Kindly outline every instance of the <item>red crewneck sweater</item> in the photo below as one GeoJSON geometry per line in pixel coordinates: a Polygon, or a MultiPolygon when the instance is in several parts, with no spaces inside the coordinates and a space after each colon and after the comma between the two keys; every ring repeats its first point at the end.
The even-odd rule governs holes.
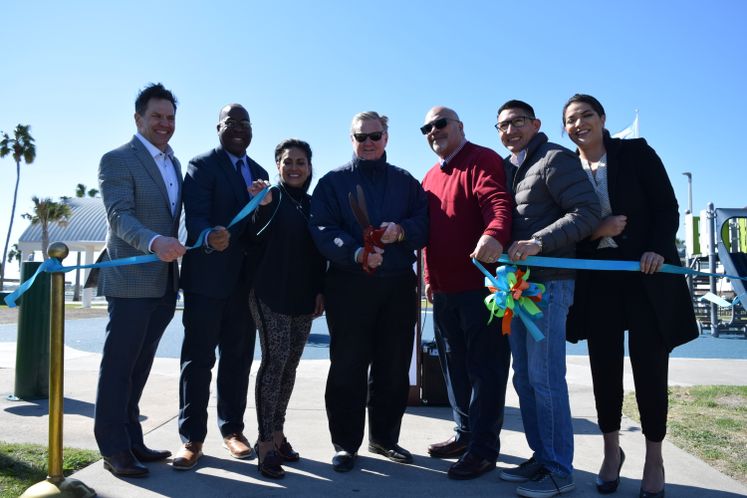
{"type": "Polygon", "coordinates": [[[476,290],[484,286],[484,277],[472,263],[469,257],[481,235],[486,234],[495,238],[506,248],[511,232],[512,199],[506,188],[505,173],[501,157],[493,150],[467,142],[459,153],[443,167],[437,162],[425,176],[422,185],[428,197],[429,217],[429,240],[425,252],[424,280],[436,292],[459,292],[476,290]]]}

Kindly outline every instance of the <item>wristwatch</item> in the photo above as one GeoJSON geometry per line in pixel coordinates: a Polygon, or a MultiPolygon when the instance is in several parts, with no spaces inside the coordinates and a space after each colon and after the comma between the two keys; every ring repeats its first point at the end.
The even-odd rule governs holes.
{"type": "Polygon", "coordinates": [[[535,236],[533,237],[532,237],[531,241],[538,245],[539,249],[540,254],[541,253],[543,249],[543,243],[541,237],[535,236]]]}

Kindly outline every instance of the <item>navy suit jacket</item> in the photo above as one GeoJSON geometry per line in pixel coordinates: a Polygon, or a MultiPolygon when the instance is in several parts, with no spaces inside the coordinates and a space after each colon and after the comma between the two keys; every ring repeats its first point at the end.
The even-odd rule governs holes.
{"type": "MultiPolygon", "coordinates": [[[[183,187],[183,196],[188,245],[193,246],[202,230],[220,225],[226,227],[250,199],[246,187],[224,149],[220,147],[190,160],[183,187]]],[[[182,260],[181,287],[185,291],[223,300],[241,288],[248,291],[255,272],[258,259],[256,237],[245,219],[232,228],[229,247],[223,251],[208,251],[203,248],[188,251],[182,260]]],[[[248,162],[253,179],[269,179],[268,172],[250,158],[248,162]]]]}

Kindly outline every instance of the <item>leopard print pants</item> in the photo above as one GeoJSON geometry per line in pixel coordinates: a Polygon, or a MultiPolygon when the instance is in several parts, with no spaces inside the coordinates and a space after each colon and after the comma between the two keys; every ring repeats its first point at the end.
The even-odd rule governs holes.
{"type": "Polygon", "coordinates": [[[259,434],[259,441],[271,441],[273,432],[283,430],[287,408],[295,382],[297,368],[310,332],[313,315],[290,316],[274,312],[252,292],[250,296],[250,309],[257,327],[261,348],[261,363],[257,374],[255,396],[259,434]]]}

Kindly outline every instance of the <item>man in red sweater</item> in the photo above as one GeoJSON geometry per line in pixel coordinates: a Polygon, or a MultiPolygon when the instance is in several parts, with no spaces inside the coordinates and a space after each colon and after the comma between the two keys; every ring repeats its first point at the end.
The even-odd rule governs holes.
{"type": "Polygon", "coordinates": [[[435,107],[427,113],[421,131],[439,159],[422,181],[429,203],[430,233],[425,255],[425,273],[426,295],[433,304],[435,332],[439,355],[456,426],[456,434],[447,441],[431,445],[428,450],[431,456],[437,458],[462,457],[449,469],[448,476],[453,479],[471,479],[493,469],[500,449],[499,435],[502,425],[510,358],[509,343],[500,331],[500,321],[494,320],[488,325],[489,315],[482,300],[489,292],[484,285],[484,277],[471,262],[471,257],[490,264],[496,261],[510,237],[512,202],[506,186],[502,159],[493,150],[470,143],[465,139],[463,124],[453,110],[443,107],[435,107]]]}

